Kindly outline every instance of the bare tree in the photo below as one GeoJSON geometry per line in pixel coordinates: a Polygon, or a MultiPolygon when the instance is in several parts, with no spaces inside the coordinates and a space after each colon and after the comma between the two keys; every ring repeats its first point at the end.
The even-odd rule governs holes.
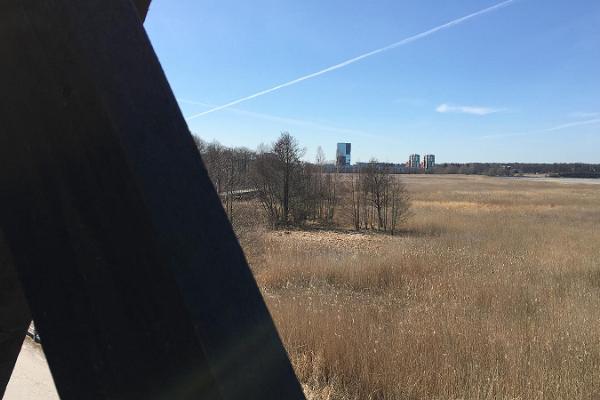
{"type": "Polygon", "coordinates": [[[406,221],[410,215],[410,199],[408,193],[408,191],[403,183],[398,180],[400,179],[394,179],[391,184],[391,202],[390,225],[390,231],[391,235],[395,234],[399,225],[400,225],[406,221]]]}
{"type": "Polygon", "coordinates": [[[288,132],[282,132],[278,140],[273,145],[273,152],[277,160],[282,173],[281,180],[282,190],[281,203],[282,213],[281,211],[282,223],[289,224],[290,208],[290,194],[294,176],[300,167],[300,159],[305,151],[301,149],[296,139],[288,132]]]}
{"type": "Polygon", "coordinates": [[[360,167],[356,173],[351,174],[350,181],[351,210],[351,217],[354,229],[358,231],[361,227],[361,172],[360,167]]]}
{"type": "Polygon", "coordinates": [[[252,152],[244,148],[228,148],[215,141],[216,142],[207,143],[195,135],[194,140],[202,158],[210,178],[221,198],[225,209],[232,223],[234,222],[234,205],[237,197],[235,193],[239,190],[252,187],[249,175],[249,166],[254,156],[252,152]]]}
{"type": "Polygon", "coordinates": [[[235,223],[234,208],[236,201],[240,196],[239,191],[250,188],[251,184],[249,176],[249,165],[253,158],[253,153],[244,148],[228,148],[223,151],[221,165],[223,169],[221,175],[223,175],[223,183],[221,187],[222,192],[220,194],[224,201],[225,208],[232,223],[235,223]]]}
{"type": "Polygon", "coordinates": [[[210,177],[218,193],[222,192],[226,175],[225,156],[226,147],[215,141],[210,143],[206,143],[202,153],[202,158],[207,169],[210,177]]]}
{"type": "Polygon", "coordinates": [[[407,190],[398,177],[392,174],[389,167],[373,159],[350,178],[351,214],[354,228],[358,230],[362,227],[366,229],[377,229],[383,231],[388,231],[394,234],[401,223],[405,221],[409,214],[409,208],[410,204],[407,190]]]}
{"type": "Polygon", "coordinates": [[[252,182],[258,193],[258,197],[261,204],[266,213],[271,225],[274,226],[280,221],[281,217],[280,209],[281,203],[281,194],[279,182],[280,180],[280,171],[277,170],[278,161],[273,153],[269,151],[267,152],[265,148],[260,148],[252,167],[251,178],[252,182]]]}
{"type": "Polygon", "coordinates": [[[391,176],[388,169],[381,165],[373,158],[367,165],[364,171],[364,187],[368,194],[368,198],[376,214],[377,220],[377,225],[379,230],[386,230],[385,214],[387,203],[387,192],[391,180],[391,176]]]}
{"type": "Polygon", "coordinates": [[[310,182],[307,176],[307,170],[300,159],[304,153],[304,151],[293,136],[287,132],[282,132],[277,141],[269,148],[262,146],[257,155],[252,170],[252,177],[254,185],[259,193],[259,198],[273,225],[278,224],[290,224],[290,216],[296,222],[300,222],[307,216],[305,200],[310,182]]]}
{"type": "Polygon", "coordinates": [[[206,142],[198,136],[196,135],[192,135],[194,142],[200,154],[204,154],[206,147],[206,142]]]}
{"type": "Polygon", "coordinates": [[[338,192],[337,194],[338,186],[339,174],[336,170],[335,172],[326,174],[324,181],[324,185],[323,192],[325,200],[325,210],[324,221],[327,223],[332,223],[335,215],[336,208],[338,201],[338,192]]]}
{"type": "Polygon", "coordinates": [[[326,157],[324,152],[321,146],[318,146],[317,149],[316,154],[315,161],[317,165],[322,167],[326,162],[326,157]]]}
{"type": "Polygon", "coordinates": [[[321,146],[318,146],[316,153],[315,162],[315,167],[312,172],[313,178],[314,206],[314,210],[313,218],[316,219],[323,220],[325,214],[324,209],[324,198],[325,200],[324,191],[324,167],[326,160],[325,155],[321,146]]]}

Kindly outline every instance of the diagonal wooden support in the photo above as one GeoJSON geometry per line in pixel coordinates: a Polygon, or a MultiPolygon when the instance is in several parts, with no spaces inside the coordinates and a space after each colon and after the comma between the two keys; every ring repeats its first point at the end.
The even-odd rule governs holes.
{"type": "MultiPolygon", "coordinates": [[[[10,253],[4,242],[3,236],[0,240],[0,399],[2,397],[10,378],[29,324],[31,319],[29,309],[19,281],[10,258],[10,253]]],[[[150,0],[135,0],[134,4],[141,19],[145,20],[150,4],[150,0]]]]}
{"type": "Polygon", "coordinates": [[[5,244],[1,230],[0,232],[0,397],[1,399],[8,383],[29,324],[31,319],[28,307],[9,252],[5,244]]]}
{"type": "Polygon", "coordinates": [[[44,348],[61,399],[303,399],[302,392],[265,305],[158,62],[130,0],[5,0],[0,5],[0,49],[6,62],[0,64],[0,83],[3,87],[0,142],[0,224],[43,342],[44,348]]]}
{"type": "Polygon", "coordinates": [[[143,22],[144,21],[147,15],[150,6],[151,0],[133,0],[134,5],[138,11],[139,15],[143,22]]]}
{"type": "MultiPolygon", "coordinates": [[[[31,319],[27,303],[11,259],[9,251],[4,242],[2,232],[0,231],[0,263],[0,398],[2,398],[11,376],[31,319]]],[[[141,19],[145,20],[150,4],[150,0],[135,0],[134,4],[141,19]]]]}

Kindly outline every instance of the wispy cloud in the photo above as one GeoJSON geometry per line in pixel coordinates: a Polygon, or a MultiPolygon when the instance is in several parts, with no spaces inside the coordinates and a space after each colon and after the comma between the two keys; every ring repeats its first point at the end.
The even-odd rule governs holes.
{"type": "MultiPolygon", "coordinates": [[[[344,134],[349,134],[368,137],[372,137],[377,136],[363,131],[332,126],[302,119],[278,116],[270,114],[260,113],[241,109],[232,107],[228,107],[228,111],[241,115],[273,122],[289,125],[302,126],[320,131],[344,134]]],[[[216,106],[213,104],[183,99],[177,99],[178,102],[187,104],[198,105],[209,108],[216,106]]]]}
{"type": "Polygon", "coordinates": [[[497,4],[472,13],[401,40],[386,46],[363,54],[315,72],[252,94],[196,114],[187,117],[188,121],[205,115],[210,113],[231,107],[241,103],[267,94],[299,83],[339,69],[373,56],[419,40],[434,34],[440,31],[456,26],[476,17],[483,15],[507,6],[517,0],[507,0],[497,4]]]}
{"type": "Polygon", "coordinates": [[[544,129],[532,131],[520,132],[508,133],[504,134],[488,135],[482,136],[482,138],[501,138],[508,137],[527,136],[544,133],[547,133],[561,130],[579,126],[591,125],[600,124],[600,118],[592,119],[567,123],[544,129]]]}
{"type": "Polygon", "coordinates": [[[575,118],[589,118],[600,117],[600,112],[589,112],[577,111],[575,112],[571,112],[569,115],[570,117],[575,118]]]}
{"type": "Polygon", "coordinates": [[[444,104],[439,105],[436,109],[437,112],[442,113],[459,113],[477,115],[486,115],[500,112],[505,111],[505,109],[476,106],[454,105],[444,104]]]}

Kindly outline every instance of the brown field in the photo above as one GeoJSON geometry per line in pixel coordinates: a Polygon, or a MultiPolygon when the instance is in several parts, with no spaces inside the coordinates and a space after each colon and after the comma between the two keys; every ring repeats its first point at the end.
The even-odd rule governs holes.
{"type": "Polygon", "coordinates": [[[393,237],[381,234],[318,230],[281,232],[245,231],[241,235],[247,255],[309,399],[600,399],[600,185],[460,176],[403,176],[413,199],[413,215],[400,235],[393,237]]]}

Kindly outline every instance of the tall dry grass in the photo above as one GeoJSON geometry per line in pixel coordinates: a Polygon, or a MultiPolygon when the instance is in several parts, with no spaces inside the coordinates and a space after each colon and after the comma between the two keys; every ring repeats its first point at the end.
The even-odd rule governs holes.
{"type": "Polygon", "coordinates": [[[320,231],[264,232],[248,234],[242,238],[257,278],[308,397],[318,399],[600,399],[600,185],[575,186],[477,177],[439,177],[421,176],[407,179],[414,201],[414,216],[400,237],[320,231]]]}

